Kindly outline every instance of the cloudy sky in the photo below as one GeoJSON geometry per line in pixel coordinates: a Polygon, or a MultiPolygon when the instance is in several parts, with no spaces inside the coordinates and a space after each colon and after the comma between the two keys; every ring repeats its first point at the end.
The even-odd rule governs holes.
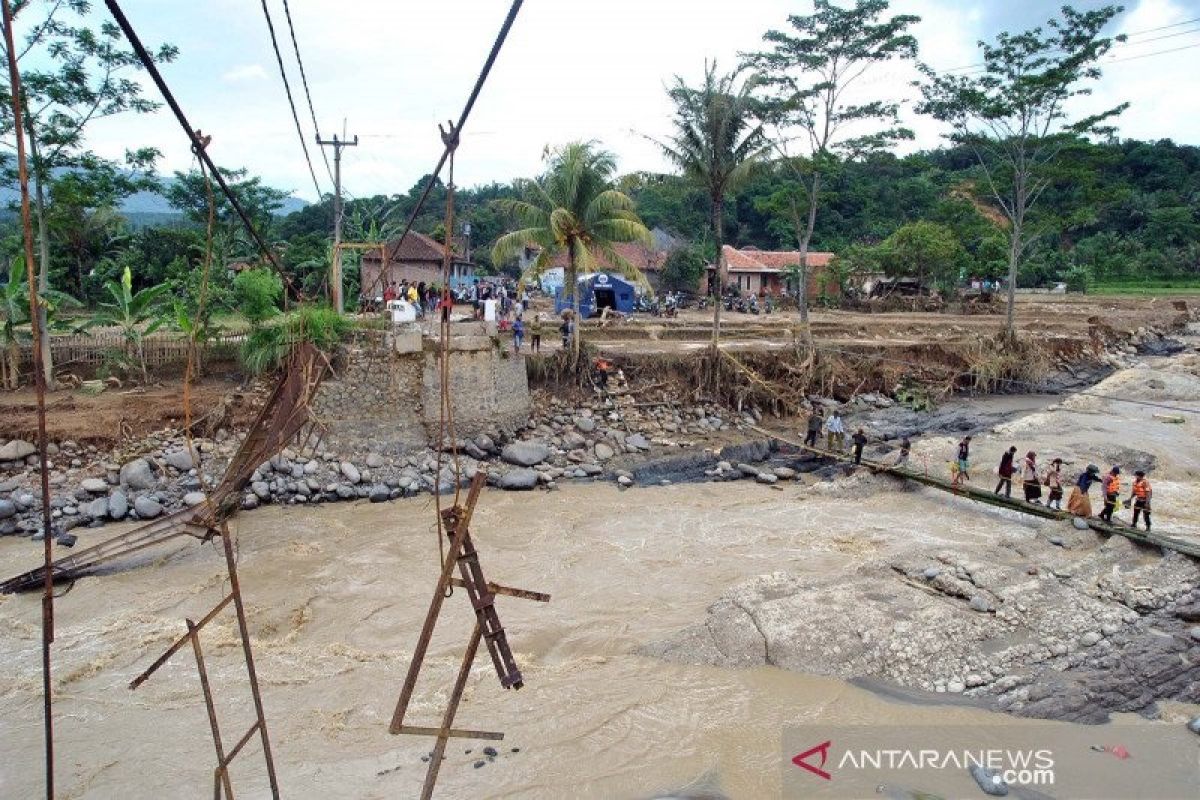
{"type": "MultiPolygon", "coordinates": [[[[670,110],[663,87],[676,73],[694,81],[709,57],[732,67],[739,51],[757,48],[764,30],[783,25],[788,13],[806,13],[812,6],[803,0],[602,0],[527,0],[471,119],[458,155],[458,184],[467,185],[536,174],[544,146],[576,139],[597,139],[618,155],[621,171],[666,169],[647,137],[667,135],[670,110]]],[[[344,186],[353,196],[405,192],[432,167],[440,151],[436,122],[457,116],[508,7],[508,0],[289,0],[323,136],[344,130],[360,137],[360,146],[345,151],[344,186]]],[[[244,166],[270,183],[311,201],[315,195],[292,122],[259,0],[213,0],[187,4],[166,0],[125,0],[125,12],[148,46],[167,41],[179,46],[180,58],[163,72],[193,124],[215,137],[211,152],[220,166],[244,166]]],[[[1130,42],[1114,49],[1089,106],[1097,108],[1127,99],[1134,104],[1119,122],[1122,136],[1200,144],[1200,111],[1195,84],[1200,51],[1200,0],[1130,0],[1111,32],[1132,34],[1130,42]]],[[[923,59],[941,70],[977,63],[976,40],[1042,23],[1061,3],[1054,0],[893,0],[893,12],[921,15],[917,31],[923,59]]],[[[187,169],[192,157],[170,114],[116,119],[97,124],[90,141],[97,150],[115,156],[128,144],[152,144],[165,152],[164,170],[187,169]]],[[[882,65],[861,84],[859,97],[914,98],[912,68],[882,65]]],[[[268,0],[307,136],[312,134],[280,0],[268,0]]],[[[940,131],[936,123],[909,114],[920,147],[937,145],[940,131]]],[[[313,147],[323,192],[332,186],[313,147]]],[[[1081,9],[1102,5],[1092,0],[1079,0],[1081,9]]]]}

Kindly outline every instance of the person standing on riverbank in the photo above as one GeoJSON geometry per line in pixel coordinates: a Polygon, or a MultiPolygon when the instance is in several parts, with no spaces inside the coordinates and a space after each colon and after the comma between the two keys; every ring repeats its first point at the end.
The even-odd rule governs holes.
{"type": "Polygon", "coordinates": [[[1140,514],[1144,514],[1145,522],[1145,529],[1148,533],[1151,528],[1151,508],[1152,488],[1143,471],[1139,470],[1135,472],[1130,501],[1132,501],[1133,513],[1132,526],[1136,529],[1140,514]]]}
{"type": "Polygon", "coordinates": [[[512,327],[514,347],[514,354],[519,354],[523,343],[525,328],[521,317],[518,313],[513,322],[512,327]]]}
{"type": "Polygon", "coordinates": [[[861,464],[863,450],[868,439],[863,428],[859,427],[852,438],[854,455],[854,463],[857,465],[861,464]]]}
{"type": "Polygon", "coordinates": [[[827,449],[832,452],[843,452],[845,449],[845,430],[844,423],[839,412],[835,407],[825,424],[827,444],[827,449]]]}
{"type": "Polygon", "coordinates": [[[958,443],[956,457],[955,469],[953,474],[952,487],[958,487],[965,481],[970,482],[969,467],[969,461],[970,445],[972,438],[970,435],[966,436],[958,443]]]}
{"type": "Polygon", "coordinates": [[[1022,470],[1022,479],[1025,501],[1029,503],[1041,504],[1041,482],[1038,472],[1036,461],[1036,455],[1035,451],[1029,451],[1024,460],[1022,470]]]}
{"type": "Polygon", "coordinates": [[[823,424],[823,417],[820,408],[816,408],[810,414],[807,421],[806,435],[804,442],[806,447],[812,448],[816,448],[817,444],[817,439],[823,424]]]}
{"type": "Polygon", "coordinates": [[[998,468],[999,480],[994,491],[995,494],[999,495],[1003,487],[1006,497],[1011,498],[1012,479],[1015,469],[1013,463],[1017,447],[1011,446],[1003,455],[998,468]]]}
{"type": "Polygon", "coordinates": [[[1061,503],[1063,495],[1063,488],[1061,468],[1063,462],[1061,458],[1055,458],[1046,473],[1044,481],[1049,490],[1047,502],[1047,507],[1052,509],[1061,510],[1061,503]]]}
{"type": "Polygon", "coordinates": [[[1092,508],[1089,494],[1090,486],[1100,480],[1099,469],[1095,464],[1089,464],[1086,469],[1078,478],[1068,502],[1068,511],[1076,516],[1086,518],[1092,516],[1092,508]]]}
{"type": "Polygon", "coordinates": [[[542,320],[541,313],[539,312],[534,315],[529,326],[531,353],[540,353],[540,348],[543,325],[542,320]]]}
{"type": "Polygon", "coordinates": [[[1109,523],[1113,524],[1113,514],[1119,502],[1119,495],[1121,490],[1120,467],[1115,465],[1103,480],[1104,507],[1099,517],[1109,523]]]}

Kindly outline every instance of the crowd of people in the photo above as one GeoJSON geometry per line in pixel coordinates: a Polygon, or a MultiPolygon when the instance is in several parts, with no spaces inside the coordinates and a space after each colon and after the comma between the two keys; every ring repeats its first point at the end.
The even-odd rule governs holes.
{"type": "MultiPolygon", "coordinates": [[[[1074,481],[1067,502],[1067,510],[1073,515],[1086,518],[1093,514],[1090,492],[1091,487],[1098,484],[1103,505],[1098,517],[1109,524],[1116,522],[1113,515],[1121,507],[1133,510],[1132,526],[1136,527],[1141,520],[1148,532],[1151,528],[1152,488],[1144,470],[1136,470],[1130,486],[1130,496],[1122,502],[1122,471],[1119,465],[1112,466],[1108,473],[1101,475],[1098,465],[1089,464],[1074,481]]],[[[1064,460],[1059,457],[1053,458],[1044,469],[1039,465],[1036,452],[1031,450],[1018,463],[1016,446],[1011,446],[1002,454],[997,470],[998,480],[993,492],[1011,498],[1014,475],[1019,477],[1026,503],[1042,504],[1043,487],[1046,491],[1045,506],[1061,511],[1067,476],[1063,474],[1064,460]]],[[[970,458],[971,436],[966,436],[959,441],[952,469],[954,487],[970,480],[970,458]]]]}
{"type": "MultiPolygon", "coordinates": [[[[1144,470],[1136,470],[1129,486],[1130,495],[1122,502],[1122,468],[1115,464],[1104,476],[1097,465],[1089,464],[1072,483],[1064,468],[1067,463],[1061,456],[1039,464],[1037,453],[1031,450],[1018,460],[1018,447],[1011,446],[1002,454],[997,470],[998,480],[994,489],[995,494],[1011,498],[1014,479],[1019,479],[1025,502],[1062,511],[1065,488],[1071,487],[1065,510],[1076,516],[1087,518],[1094,514],[1089,491],[1093,485],[1099,485],[1102,505],[1098,518],[1115,525],[1114,514],[1122,507],[1133,510],[1132,525],[1144,524],[1146,532],[1151,530],[1152,488],[1144,470]]],[[[804,446],[817,450],[823,432],[825,451],[834,454],[851,454],[855,464],[861,464],[863,451],[869,439],[863,427],[858,427],[850,440],[849,450],[846,443],[847,426],[836,407],[826,416],[819,406],[807,417],[804,446]]],[[[971,435],[966,435],[958,442],[951,468],[952,486],[958,487],[971,480],[971,435]]],[[[891,466],[903,466],[909,463],[912,444],[906,436],[891,466]]]]}

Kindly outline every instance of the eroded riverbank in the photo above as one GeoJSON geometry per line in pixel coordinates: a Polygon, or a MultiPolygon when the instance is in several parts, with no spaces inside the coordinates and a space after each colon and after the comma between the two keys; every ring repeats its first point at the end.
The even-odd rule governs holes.
{"type": "MultiPolygon", "coordinates": [[[[1196,564],[1072,529],[862,473],[830,482],[801,481],[769,487],[746,480],[622,490],[611,484],[571,485],[539,495],[487,492],[472,525],[490,578],[554,595],[548,607],[503,598],[499,608],[528,684],[519,693],[503,693],[485,661],[472,674],[459,719],[466,725],[507,731],[496,758],[475,769],[482,743],[453,746],[441,778],[443,796],[644,798],[694,784],[738,799],[779,794],[782,729],[802,722],[1015,725],[1018,718],[974,705],[1054,716],[1107,703],[1088,675],[1118,679],[1109,700],[1160,719],[1121,718],[1191,736],[1180,724],[1198,709],[1157,699],[1194,693],[1200,651],[1178,613],[1197,584],[1196,564]],[[867,676],[923,703],[903,703],[846,681],[867,676]],[[1166,659],[1177,665],[1168,680],[1138,667],[1166,659]],[[966,595],[983,594],[990,608],[975,611],[966,595]],[[1151,652],[1139,642],[1164,643],[1175,649],[1151,652]]],[[[409,797],[422,780],[427,741],[390,737],[385,730],[434,583],[437,555],[431,499],[422,497],[388,503],[266,507],[238,518],[240,569],[283,791],[290,797],[409,797]]],[[[213,549],[188,543],[136,569],[81,580],[56,605],[55,682],[61,781],[66,796],[154,798],[206,790],[212,775],[207,727],[192,660],[183,654],[134,694],[125,687],[183,628],[182,617],[202,614],[222,595],[223,564],[213,549]]],[[[1072,473],[1088,462],[1152,464],[1157,527],[1180,537],[1200,531],[1200,441],[1195,423],[1166,424],[1148,407],[1081,396],[1001,425],[976,439],[977,482],[989,482],[993,463],[1008,443],[1069,459],[1072,473]]],[[[0,647],[6,654],[6,681],[0,684],[0,795],[35,795],[40,785],[40,664],[37,596],[0,596],[0,647]]],[[[1200,410],[1200,358],[1185,356],[1116,374],[1096,391],[1200,410]]],[[[449,602],[412,712],[433,723],[472,618],[458,595],[449,602]]],[[[242,665],[229,619],[206,631],[206,653],[228,731],[248,725],[242,665]]],[[[9,575],[33,565],[38,553],[23,540],[0,540],[0,568],[9,575]]],[[[943,470],[955,437],[919,439],[913,460],[943,470]]],[[[234,773],[246,796],[262,796],[266,779],[251,756],[234,773]]],[[[948,785],[919,786],[961,796],[974,786],[959,774],[948,785]]]]}

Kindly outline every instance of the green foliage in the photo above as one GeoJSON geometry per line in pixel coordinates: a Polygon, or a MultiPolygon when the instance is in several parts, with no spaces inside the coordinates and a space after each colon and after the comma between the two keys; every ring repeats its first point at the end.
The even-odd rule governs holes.
{"type": "MultiPolygon", "coordinates": [[[[536,181],[517,181],[522,199],[501,199],[496,201],[497,207],[516,221],[518,228],[500,237],[492,248],[492,262],[502,264],[516,257],[530,244],[540,246],[541,252],[521,278],[522,283],[534,281],[561,255],[566,256],[565,289],[570,293],[572,309],[578,310],[578,276],[581,271],[595,271],[599,257],[624,276],[648,289],[648,283],[639,268],[630,263],[615,250],[614,244],[624,242],[652,243],[651,236],[636,214],[633,201],[611,185],[616,163],[613,155],[590,142],[573,142],[548,153],[546,173],[536,181]]],[[[578,326],[576,324],[574,353],[578,353],[578,326]]]]}
{"type": "Polygon", "coordinates": [[[770,30],[763,37],[772,49],[743,56],[768,93],[761,115],[777,132],[771,143],[779,157],[774,166],[780,178],[774,191],[759,207],[789,225],[803,257],[795,280],[802,320],[807,320],[807,281],[805,260],[816,226],[823,181],[832,180],[843,159],[877,154],[899,141],[913,138],[912,132],[900,124],[898,103],[881,100],[847,102],[846,93],[873,65],[916,57],[917,42],[906,30],[920,19],[907,14],[882,19],[889,6],[886,0],[857,0],[853,7],[843,8],[825,0],[815,0],[813,15],[789,15],[790,31],[770,30]],[[807,153],[790,153],[789,143],[797,140],[808,143],[807,153]]]}
{"type": "Polygon", "coordinates": [[[255,328],[279,313],[279,305],[283,295],[283,284],[279,276],[268,268],[242,270],[235,278],[233,284],[236,309],[241,312],[255,328]]]}
{"type": "Polygon", "coordinates": [[[664,286],[669,290],[695,292],[704,273],[706,262],[705,258],[697,248],[692,246],[682,246],[674,249],[669,252],[662,267],[661,276],[664,286]]]}
{"type": "Polygon", "coordinates": [[[309,342],[328,354],[338,347],[352,327],[350,320],[328,307],[316,305],[303,305],[293,312],[276,319],[251,331],[241,349],[241,363],[248,372],[258,375],[278,369],[294,347],[302,342],[309,342]]]}
{"type": "Polygon", "coordinates": [[[119,327],[125,342],[125,353],[130,363],[139,367],[143,382],[148,381],[143,348],[143,339],[171,320],[172,310],[165,302],[172,285],[165,283],[134,291],[131,269],[125,267],[120,281],[110,281],[104,286],[111,300],[97,305],[85,327],[119,327]]]}
{"type": "Polygon", "coordinates": [[[954,286],[961,280],[966,260],[966,252],[950,228],[934,222],[920,221],[900,227],[878,247],[878,260],[888,277],[915,277],[924,285],[929,281],[941,288],[947,289],[954,286]]]}
{"type": "MultiPolygon", "coordinates": [[[[924,99],[918,110],[953,126],[953,140],[970,148],[982,172],[989,194],[1007,219],[1010,238],[1008,328],[1012,336],[1014,306],[1012,299],[1023,255],[1041,231],[1033,211],[1046,190],[1056,182],[1070,183],[1072,177],[1087,180],[1087,173],[1071,169],[1070,151],[1087,149],[1080,136],[1113,134],[1111,121],[1127,107],[1127,102],[1098,113],[1073,119],[1070,111],[1072,98],[1091,93],[1086,84],[1100,77],[1099,63],[1117,40],[1100,34],[1121,9],[1112,5],[1084,13],[1063,5],[1061,15],[1048,21],[1045,28],[1034,28],[1021,33],[1000,33],[993,43],[980,42],[984,67],[980,74],[937,73],[927,65],[920,67],[927,78],[922,88],[924,99]]],[[[1047,205],[1055,211],[1048,218],[1061,218],[1064,206],[1047,205]]]]}

